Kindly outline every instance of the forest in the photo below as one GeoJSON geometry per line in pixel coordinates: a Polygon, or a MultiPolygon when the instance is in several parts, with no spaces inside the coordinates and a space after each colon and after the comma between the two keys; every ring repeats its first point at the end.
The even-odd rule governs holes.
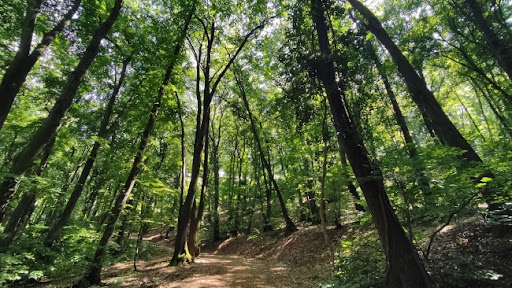
{"type": "Polygon", "coordinates": [[[507,0],[205,0],[0,0],[0,287],[88,287],[107,284],[113,287],[512,287],[512,14],[512,3],[507,0]],[[312,273],[310,284],[252,277],[244,285],[231,282],[198,284],[203,274],[185,274],[208,264],[219,271],[231,267],[227,264],[212,265],[212,261],[269,269],[280,275],[312,273]],[[115,281],[117,263],[129,263],[123,277],[115,281]],[[274,267],[280,257],[294,257],[288,268],[274,267]],[[157,256],[162,265],[157,269],[144,266],[157,256]],[[221,254],[231,248],[242,258],[221,254]],[[292,272],[295,264],[310,272],[292,272]],[[130,286],[129,277],[145,279],[130,286]],[[156,269],[162,278],[147,279],[156,269]],[[290,249],[291,242],[305,247],[290,249]],[[257,259],[264,254],[274,260],[257,259]]]}

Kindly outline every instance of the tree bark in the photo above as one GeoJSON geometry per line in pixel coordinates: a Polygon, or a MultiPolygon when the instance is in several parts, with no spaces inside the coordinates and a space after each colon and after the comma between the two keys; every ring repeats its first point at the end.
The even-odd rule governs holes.
{"type": "Polygon", "coordinates": [[[202,185],[200,195],[199,203],[196,208],[196,203],[193,204],[193,208],[191,214],[190,226],[187,244],[188,246],[188,250],[191,255],[193,260],[198,257],[200,251],[199,244],[199,232],[204,211],[205,203],[206,191],[208,184],[208,180],[209,168],[208,164],[209,150],[209,121],[206,126],[206,134],[204,137],[204,155],[203,166],[202,185]]]}
{"type": "Polygon", "coordinates": [[[381,172],[378,166],[370,158],[356,128],[350,120],[342,101],[343,96],[336,80],[335,71],[331,56],[326,22],[324,14],[323,4],[322,0],[311,0],[311,11],[317,34],[321,55],[321,62],[322,68],[318,72],[318,76],[323,85],[327,95],[336,130],[340,136],[340,144],[346,153],[358,181],[361,187],[374,223],[377,229],[386,257],[386,287],[432,287],[432,282],[421,263],[415,248],[407,238],[390,204],[385,190],[381,172]]]}
{"type": "Polygon", "coordinates": [[[30,50],[36,18],[39,12],[42,0],[29,0],[27,4],[27,8],[24,20],[22,26],[22,33],[19,48],[14,59],[5,72],[0,85],[0,131],[4,123],[11,108],[15,98],[29,73],[34,65],[45,52],[50,45],[61,32],[70,24],[72,16],[74,15],[80,6],[81,0],[74,0],[72,6],[58,23],[48,32],[44,34],[41,40],[30,54],[30,50]]]}
{"type": "Polygon", "coordinates": [[[35,159],[54,134],[57,134],[62,124],[62,120],[66,115],[74,99],[79,86],[87,70],[97,55],[102,40],[106,35],[116,20],[120,12],[122,0],[116,0],[115,4],[108,18],[95,30],[94,34],[74,71],[70,75],[66,84],[59,97],[46,118],[42,125],[38,128],[22,151],[17,155],[9,171],[9,176],[5,177],[0,185],[0,221],[2,220],[6,208],[22,177],[31,166],[35,159]]]}
{"type": "MultiPolygon", "coordinates": [[[[101,142],[96,140],[93,145],[92,149],[81,173],[79,179],[72,192],[65,207],[58,220],[49,231],[45,240],[45,245],[51,246],[58,237],[61,230],[67,223],[83,190],[85,184],[94,165],[97,155],[101,145],[101,142]]],[[[123,61],[123,67],[119,81],[114,89],[110,98],[103,116],[97,136],[104,139],[107,135],[107,127],[110,120],[116,98],[122,86],[125,76],[127,66],[130,60],[130,56],[123,61]]]]}

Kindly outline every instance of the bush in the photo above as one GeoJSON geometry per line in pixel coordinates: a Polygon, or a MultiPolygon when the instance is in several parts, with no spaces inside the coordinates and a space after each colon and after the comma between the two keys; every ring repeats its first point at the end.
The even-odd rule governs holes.
{"type": "Polygon", "coordinates": [[[361,237],[357,237],[353,240],[341,242],[336,263],[337,268],[336,277],[336,283],[330,287],[351,288],[360,288],[381,287],[381,281],[384,274],[385,262],[385,258],[380,248],[380,244],[375,235],[371,234],[361,237]]]}

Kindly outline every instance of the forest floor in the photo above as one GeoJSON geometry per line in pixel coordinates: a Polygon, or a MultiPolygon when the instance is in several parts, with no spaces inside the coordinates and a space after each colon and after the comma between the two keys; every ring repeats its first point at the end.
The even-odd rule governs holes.
{"type": "MultiPolygon", "coordinates": [[[[171,257],[173,239],[164,239],[161,231],[155,231],[145,236],[144,240],[153,242],[163,249],[160,254],[146,261],[137,261],[137,271],[133,271],[133,262],[119,263],[105,269],[103,273],[103,280],[110,287],[242,287],[317,287],[333,278],[334,273],[329,263],[330,253],[326,245],[320,226],[307,226],[290,235],[286,235],[280,230],[254,235],[243,235],[205,244],[194,264],[175,267],[167,266],[171,257]]],[[[499,230],[486,226],[480,216],[455,221],[440,232],[436,237],[426,265],[438,287],[512,288],[512,230],[510,226],[499,230]]],[[[340,241],[352,241],[355,237],[369,232],[370,226],[351,223],[338,230],[332,228],[328,230],[331,245],[338,248],[340,241]]],[[[425,250],[426,241],[421,241],[421,250],[425,250]]],[[[427,229],[432,231],[435,226],[427,229]]],[[[44,287],[56,287],[52,285],[44,287]]]]}
{"type": "MultiPolygon", "coordinates": [[[[234,237],[208,244],[202,247],[200,255],[193,264],[175,267],[168,266],[173,242],[163,238],[161,234],[147,235],[144,240],[156,243],[163,248],[163,255],[148,261],[137,261],[137,273],[133,269],[133,262],[118,263],[106,269],[103,274],[103,280],[110,287],[225,287],[259,287],[263,288],[280,287],[318,287],[318,284],[332,275],[332,269],[328,266],[329,252],[325,248],[325,242],[321,230],[316,226],[308,228],[304,228],[286,237],[282,231],[275,231],[252,237],[242,236],[234,237]]],[[[329,230],[332,244],[337,243],[336,239],[341,236],[343,230],[329,230]]]]}

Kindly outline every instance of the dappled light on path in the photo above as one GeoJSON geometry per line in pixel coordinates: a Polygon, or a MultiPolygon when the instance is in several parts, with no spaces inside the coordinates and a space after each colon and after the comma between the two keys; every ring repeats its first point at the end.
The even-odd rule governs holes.
{"type": "Polygon", "coordinates": [[[206,254],[201,254],[194,264],[176,267],[168,267],[168,261],[162,261],[140,262],[138,272],[125,270],[125,273],[118,273],[128,268],[129,264],[116,264],[108,274],[118,275],[107,280],[108,285],[117,285],[123,287],[224,287],[259,287],[264,288],[269,287],[317,287],[313,283],[309,283],[303,279],[295,279],[294,274],[289,267],[284,264],[274,261],[243,258],[238,256],[206,254]]]}

